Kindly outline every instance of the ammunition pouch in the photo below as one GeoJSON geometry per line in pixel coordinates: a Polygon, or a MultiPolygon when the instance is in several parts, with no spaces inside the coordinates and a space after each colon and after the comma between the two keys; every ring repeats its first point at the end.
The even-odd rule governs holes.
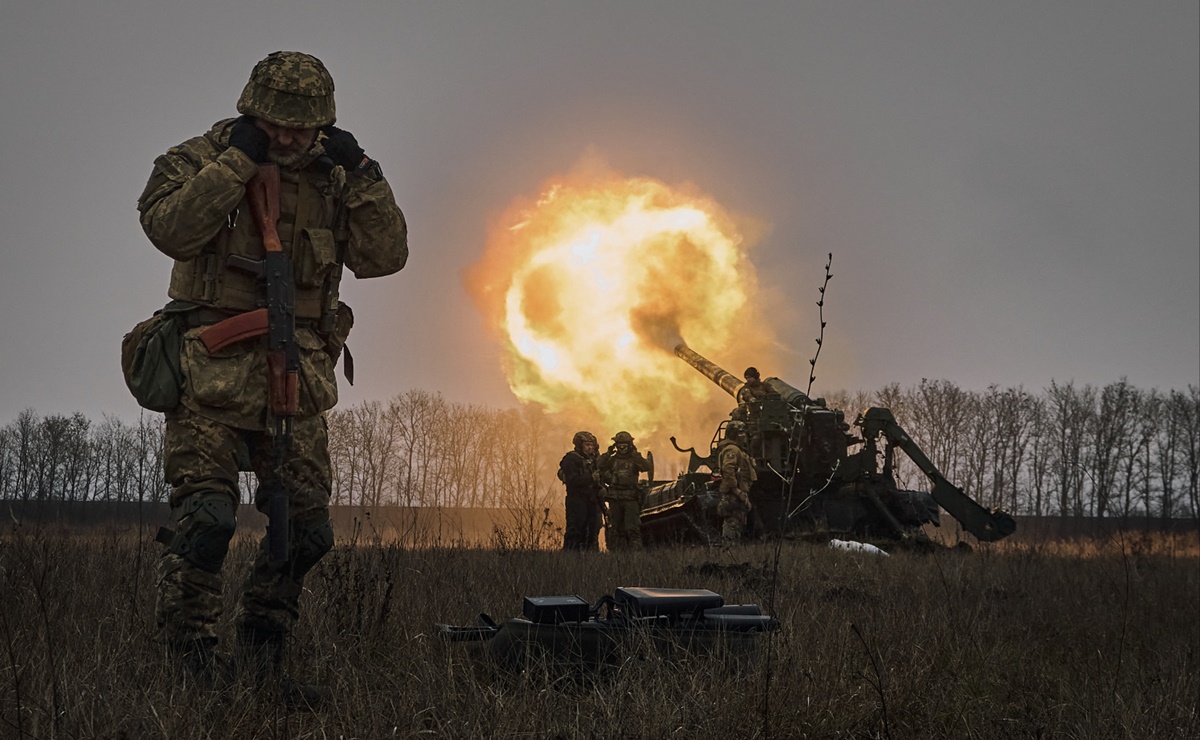
{"type": "Polygon", "coordinates": [[[171,411],[178,407],[184,381],[181,363],[184,327],[180,317],[192,308],[188,304],[173,301],[149,318],[139,323],[123,337],[121,351],[121,368],[127,387],[140,405],[148,410],[164,412],[171,411]]]}
{"type": "Polygon", "coordinates": [[[294,265],[294,276],[296,288],[320,288],[324,286],[326,276],[338,263],[333,231],[329,229],[307,227],[302,229],[299,239],[292,257],[294,265]]]}

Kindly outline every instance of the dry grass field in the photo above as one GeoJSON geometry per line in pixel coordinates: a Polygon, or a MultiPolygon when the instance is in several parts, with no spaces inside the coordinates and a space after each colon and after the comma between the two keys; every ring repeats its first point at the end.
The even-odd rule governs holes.
{"type": "MultiPolygon", "coordinates": [[[[760,543],[727,550],[693,548],[612,554],[573,554],[551,550],[553,531],[516,525],[493,533],[490,547],[433,546],[428,542],[380,542],[361,532],[342,532],[340,544],[309,577],[302,618],[288,657],[293,673],[330,684],[336,700],[318,713],[288,711],[240,679],[216,692],[182,687],[152,641],[155,558],[151,533],[88,531],[10,525],[0,536],[0,738],[343,738],[440,737],[555,738],[620,737],[674,738],[833,737],[949,738],[1058,737],[1194,738],[1200,736],[1200,546],[1191,535],[1123,535],[1068,543],[1018,544],[872,557],[802,542],[760,543]],[[517,676],[478,660],[464,646],[439,640],[435,623],[472,624],[481,610],[499,619],[519,615],[522,596],[577,594],[592,602],[620,586],[710,588],[732,603],[759,603],[782,621],[781,630],[761,639],[758,659],[738,664],[722,654],[687,655],[632,651],[623,662],[584,681],[539,669],[517,676]]],[[[249,537],[237,540],[226,571],[236,585],[250,558],[249,537]]],[[[227,589],[229,608],[223,634],[231,635],[235,589],[227,589]]]]}

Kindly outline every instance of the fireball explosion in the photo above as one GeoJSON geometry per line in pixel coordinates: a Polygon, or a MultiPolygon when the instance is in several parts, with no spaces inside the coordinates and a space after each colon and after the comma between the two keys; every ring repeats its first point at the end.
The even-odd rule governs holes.
{"type": "Polygon", "coordinates": [[[733,219],[713,200],[648,178],[627,178],[595,172],[549,181],[536,201],[519,200],[509,207],[492,227],[483,258],[467,273],[468,286],[492,328],[501,336],[509,385],[516,397],[592,425],[601,439],[623,428],[636,436],[680,432],[682,424],[727,413],[734,401],[671,354],[681,340],[714,357],[769,345],[771,330],[755,308],[756,277],[733,219]],[[686,410],[704,407],[702,417],[686,410]]]}

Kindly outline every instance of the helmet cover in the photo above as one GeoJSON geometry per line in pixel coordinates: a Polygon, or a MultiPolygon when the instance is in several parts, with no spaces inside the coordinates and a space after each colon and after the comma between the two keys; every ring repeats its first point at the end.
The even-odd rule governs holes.
{"type": "Polygon", "coordinates": [[[336,122],[333,79],[321,61],[313,56],[299,52],[277,51],[256,64],[237,104],[238,112],[289,128],[318,128],[336,122]]]}

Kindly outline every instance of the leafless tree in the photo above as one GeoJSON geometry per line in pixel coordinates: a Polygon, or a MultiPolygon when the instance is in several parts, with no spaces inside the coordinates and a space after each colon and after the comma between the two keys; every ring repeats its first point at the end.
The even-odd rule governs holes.
{"type": "Polygon", "coordinates": [[[1183,477],[1191,518],[1200,518],[1200,386],[1189,384],[1186,395],[1179,391],[1181,397],[1178,404],[1184,453],[1183,477]]]}
{"type": "Polygon", "coordinates": [[[1134,422],[1129,426],[1127,435],[1120,443],[1123,449],[1119,457],[1121,466],[1118,492],[1121,500],[1121,516],[1127,518],[1135,515],[1138,511],[1147,512],[1135,505],[1137,501],[1136,493],[1147,489],[1152,483],[1152,468],[1150,443],[1156,432],[1161,405],[1161,398],[1155,391],[1137,393],[1132,396],[1130,412],[1134,422]]]}
{"type": "Polygon", "coordinates": [[[1091,495],[1095,515],[1102,518],[1108,514],[1117,476],[1122,464],[1122,458],[1126,451],[1125,443],[1129,440],[1137,419],[1135,411],[1140,395],[1123,377],[1120,381],[1104,386],[1099,395],[1099,411],[1091,417],[1090,426],[1092,455],[1090,473],[1093,488],[1091,495]]]}
{"type": "Polygon", "coordinates": [[[956,480],[961,472],[961,452],[965,444],[966,427],[970,414],[971,396],[949,380],[922,380],[912,394],[913,398],[903,417],[897,417],[900,424],[906,426],[936,467],[951,480],[956,480]]]}
{"type": "Polygon", "coordinates": [[[1053,463],[1056,455],[1055,441],[1053,433],[1054,424],[1048,411],[1048,402],[1043,399],[1037,399],[1034,405],[1030,430],[1031,439],[1028,478],[1032,491],[1031,513],[1038,517],[1048,513],[1049,501],[1054,479],[1053,463]]]}
{"type": "Polygon", "coordinates": [[[1095,389],[1088,384],[1078,389],[1071,380],[1063,386],[1053,381],[1048,391],[1050,412],[1053,420],[1053,433],[1057,458],[1055,462],[1058,486],[1058,514],[1063,515],[1083,516],[1085,512],[1084,481],[1088,472],[1090,452],[1087,432],[1089,421],[1094,413],[1095,401],[1095,389]]]}
{"type": "Polygon", "coordinates": [[[1172,518],[1177,505],[1176,490],[1176,482],[1185,456],[1182,447],[1184,433],[1186,397],[1177,392],[1173,392],[1163,399],[1161,417],[1154,438],[1154,453],[1157,477],[1160,483],[1158,508],[1160,517],[1165,520],[1172,518]]]}

